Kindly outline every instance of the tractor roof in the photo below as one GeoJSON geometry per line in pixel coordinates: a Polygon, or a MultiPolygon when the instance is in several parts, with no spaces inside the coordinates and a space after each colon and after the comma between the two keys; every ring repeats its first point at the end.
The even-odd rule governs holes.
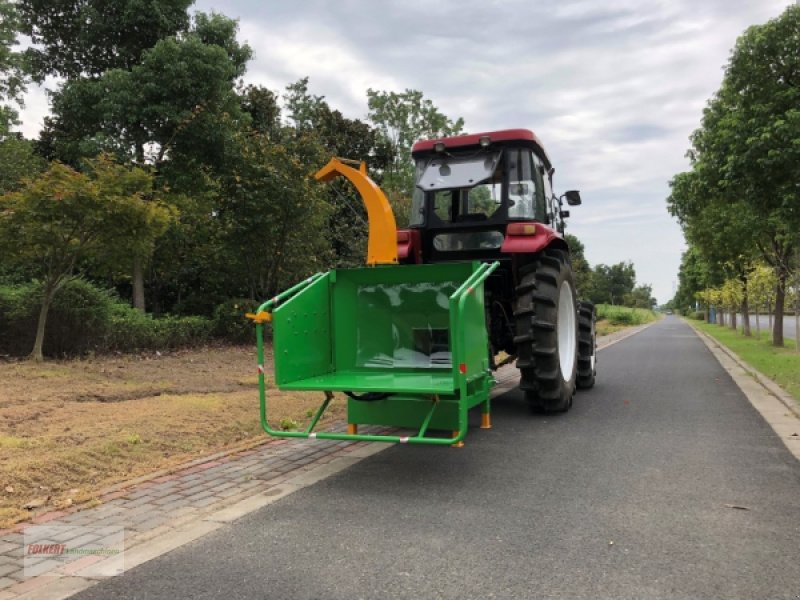
{"type": "Polygon", "coordinates": [[[547,169],[551,169],[551,163],[542,143],[532,131],[525,129],[510,129],[504,130],[477,133],[451,137],[417,141],[412,148],[412,155],[434,152],[434,145],[438,142],[443,142],[446,149],[466,148],[472,146],[479,147],[481,138],[488,136],[492,144],[507,145],[514,143],[520,143],[537,151],[537,153],[544,162],[547,169]]]}

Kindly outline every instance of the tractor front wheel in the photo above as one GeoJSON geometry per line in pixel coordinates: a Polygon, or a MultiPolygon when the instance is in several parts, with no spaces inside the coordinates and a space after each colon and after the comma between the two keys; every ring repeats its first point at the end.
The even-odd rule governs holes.
{"type": "Polygon", "coordinates": [[[576,297],[573,274],[565,252],[557,250],[546,250],[535,262],[521,269],[515,309],[517,362],[521,375],[520,387],[525,393],[529,403],[534,410],[545,412],[566,412],[571,406],[576,387],[578,359],[578,325],[576,297]]]}

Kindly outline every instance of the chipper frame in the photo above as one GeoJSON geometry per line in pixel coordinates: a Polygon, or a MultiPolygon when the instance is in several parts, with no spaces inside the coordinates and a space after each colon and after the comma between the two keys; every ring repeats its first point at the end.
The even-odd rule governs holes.
{"type": "Polygon", "coordinates": [[[461,445],[468,428],[468,410],[480,404],[482,413],[481,427],[490,428],[490,393],[494,380],[490,373],[483,284],[499,264],[474,261],[419,265],[397,265],[396,225],[389,203],[380,188],[368,177],[364,163],[356,169],[334,158],[315,177],[325,182],[341,174],[354,184],[368,209],[369,231],[367,267],[333,270],[312,276],[262,304],[251,318],[256,322],[261,424],[268,434],[281,437],[445,445],[461,445]],[[264,326],[272,322],[275,384],[280,390],[318,390],[324,392],[324,400],[305,431],[273,430],[267,419],[267,399],[264,366],[264,326]],[[348,433],[314,431],[332,398],[335,391],[348,395],[348,433]],[[414,431],[409,435],[374,435],[358,433],[358,425],[377,425],[414,431]],[[430,434],[435,430],[447,432],[444,437],[430,434]]]}

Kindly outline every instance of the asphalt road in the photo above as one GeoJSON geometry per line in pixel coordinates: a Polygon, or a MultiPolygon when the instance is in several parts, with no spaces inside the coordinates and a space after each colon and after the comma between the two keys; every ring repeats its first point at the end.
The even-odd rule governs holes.
{"type": "MultiPolygon", "coordinates": [[[[793,315],[784,315],[783,324],[784,338],[791,339],[796,339],[795,318],[793,315]]],[[[762,332],[771,331],[770,327],[769,318],[767,315],[759,315],[758,318],[762,332]]],[[[751,327],[754,332],[756,328],[756,315],[750,315],[751,327]]],[[[739,314],[737,320],[737,325],[740,329],[742,325],[741,314],[739,314]]]]}
{"type": "Polygon", "coordinates": [[[673,316],[599,353],[600,376],[594,390],[579,394],[572,412],[558,417],[530,416],[517,390],[494,402],[494,429],[472,429],[463,449],[396,446],[362,461],[351,468],[247,516],[230,526],[85,591],[80,599],[274,598],[279,599],[488,598],[649,599],[703,598],[800,599],[800,463],[793,458],[688,326],[673,316]]]}

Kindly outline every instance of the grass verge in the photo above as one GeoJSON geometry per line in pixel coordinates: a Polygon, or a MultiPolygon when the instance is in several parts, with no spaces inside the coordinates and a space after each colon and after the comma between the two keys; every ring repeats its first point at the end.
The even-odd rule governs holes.
{"type": "MultiPolygon", "coordinates": [[[[260,426],[254,349],[248,346],[197,349],[161,354],[128,355],[87,360],[54,361],[41,364],[26,362],[0,362],[0,491],[0,529],[45,511],[63,508],[93,500],[98,492],[110,486],[220,451],[241,447],[267,439],[260,426]]],[[[269,386],[269,423],[276,428],[304,427],[323,398],[320,392],[280,392],[269,386]]],[[[344,398],[336,397],[319,428],[344,417],[344,398]]],[[[267,366],[271,366],[271,356],[268,352],[267,366]]]]}
{"type": "Polygon", "coordinates": [[[642,325],[656,320],[658,317],[654,311],[645,309],[639,309],[603,304],[596,305],[597,313],[597,335],[601,336],[606,335],[634,326],[642,325]]]}
{"type": "Polygon", "coordinates": [[[760,339],[754,333],[752,337],[745,337],[740,333],[729,328],[700,322],[692,321],[692,325],[715,339],[726,346],[740,357],[746,363],[774,381],[790,394],[800,405],[800,354],[794,350],[794,340],[790,340],[783,348],[774,347],[764,333],[760,339]]]}

